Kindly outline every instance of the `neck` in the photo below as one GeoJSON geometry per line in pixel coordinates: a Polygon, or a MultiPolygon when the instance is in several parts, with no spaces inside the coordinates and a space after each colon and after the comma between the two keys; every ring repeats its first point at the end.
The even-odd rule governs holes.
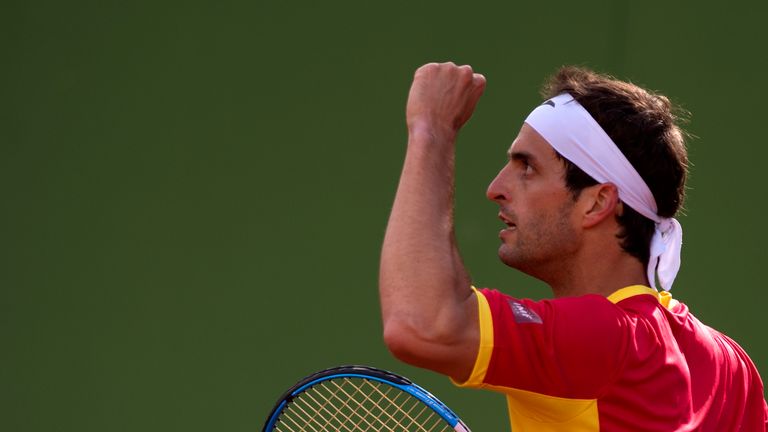
{"type": "Polygon", "coordinates": [[[633,285],[641,285],[650,286],[647,278],[645,266],[636,258],[619,249],[608,252],[604,249],[591,253],[578,254],[560,267],[560,271],[550,273],[546,279],[542,278],[551,288],[556,298],[593,294],[607,296],[622,288],[633,285]]]}

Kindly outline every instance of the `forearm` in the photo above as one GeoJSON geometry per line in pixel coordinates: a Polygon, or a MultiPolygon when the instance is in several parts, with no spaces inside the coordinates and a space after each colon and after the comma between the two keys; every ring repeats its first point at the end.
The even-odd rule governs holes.
{"type": "Polygon", "coordinates": [[[459,257],[455,242],[453,220],[454,164],[454,138],[451,133],[443,134],[438,131],[420,130],[410,133],[407,153],[398,189],[383,244],[380,274],[380,290],[383,317],[386,325],[389,319],[402,320],[424,331],[450,328],[457,310],[471,293],[469,277],[459,257]]]}

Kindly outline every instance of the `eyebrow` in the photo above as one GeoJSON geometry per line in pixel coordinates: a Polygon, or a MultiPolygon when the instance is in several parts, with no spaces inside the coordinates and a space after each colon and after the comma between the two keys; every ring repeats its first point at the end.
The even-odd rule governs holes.
{"type": "Polygon", "coordinates": [[[511,161],[519,161],[523,162],[532,163],[536,161],[536,159],[531,153],[522,151],[513,151],[509,150],[507,153],[508,159],[511,161]]]}

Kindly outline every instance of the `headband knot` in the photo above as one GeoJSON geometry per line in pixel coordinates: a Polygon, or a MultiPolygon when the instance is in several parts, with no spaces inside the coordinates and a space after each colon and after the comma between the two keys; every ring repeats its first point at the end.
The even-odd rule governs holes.
{"type": "Polygon", "coordinates": [[[674,229],[674,224],[672,223],[672,219],[668,218],[665,218],[660,221],[658,225],[662,235],[668,235],[670,232],[670,230],[674,229]]]}

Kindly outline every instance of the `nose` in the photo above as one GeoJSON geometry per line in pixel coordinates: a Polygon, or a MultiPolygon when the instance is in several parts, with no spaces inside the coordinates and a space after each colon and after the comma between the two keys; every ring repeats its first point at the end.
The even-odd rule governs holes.
{"type": "Polygon", "coordinates": [[[505,165],[491,182],[488,187],[486,193],[486,197],[490,200],[499,203],[503,201],[508,201],[510,198],[508,175],[508,169],[509,165],[505,165]]]}

